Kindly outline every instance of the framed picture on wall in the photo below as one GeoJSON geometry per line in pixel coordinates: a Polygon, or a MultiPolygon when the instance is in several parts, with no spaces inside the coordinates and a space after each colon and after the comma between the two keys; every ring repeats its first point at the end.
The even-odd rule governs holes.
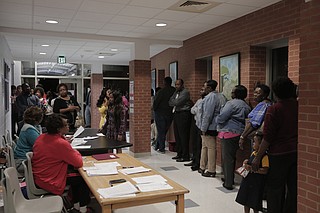
{"type": "Polygon", "coordinates": [[[155,93],[156,85],[156,69],[152,69],[154,70],[151,70],[151,90],[152,88],[155,93]]]}
{"type": "Polygon", "coordinates": [[[229,55],[223,56],[219,58],[220,78],[220,90],[226,97],[229,101],[231,98],[231,94],[233,87],[239,84],[240,80],[240,53],[235,53],[229,55]]]}
{"type": "Polygon", "coordinates": [[[178,62],[176,61],[169,64],[169,70],[170,76],[172,79],[172,84],[173,88],[175,86],[175,82],[178,78],[178,62]]]}

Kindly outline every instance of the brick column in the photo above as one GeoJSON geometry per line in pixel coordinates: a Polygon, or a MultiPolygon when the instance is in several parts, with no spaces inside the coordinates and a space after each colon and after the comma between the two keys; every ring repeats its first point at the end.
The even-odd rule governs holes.
{"type": "Polygon", "coordinates": [[[320,5],[320,0],[312,0],[306,3],[302,2],[300,17],[300,50],[299,85],[299,112],[298,135],[298,206],[297,213],[313,213],[320,212],[320,198],[319,194],[320,190],[320,186],[319,182],[320,176],[320,106],[320,43],[320,21],[319,17],[320,5]]]}
{"type": "Polygon", "coordinates": [[[96,105],[97,101],[99,98],[101,91],[103,88],[103,74],[99,74],[93,73],[91,75],[91,128],[99,128],[100,118],[101,118],[100,113],[96,105]]]}
{"type": "Polygon", "coordinates": [[[151,113],[151,97],[150,93],[151,85],[151,62],[148,60],[134,60],[129,63],[129,75],[130,83],[129,81],[130,110],[130,122],[129,126],[130,130],[130,142],[134,145],[130,149],[134,156],[138,157],[152,154],[151,153],[150,137],[151,113]]]}

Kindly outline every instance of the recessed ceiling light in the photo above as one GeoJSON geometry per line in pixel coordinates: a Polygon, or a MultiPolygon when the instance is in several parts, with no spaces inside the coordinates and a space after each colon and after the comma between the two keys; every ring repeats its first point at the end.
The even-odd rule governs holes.
{"type": "Polygon", "coordinates": [[[168,25],[165,23],[157,23],[156,26],[159,27],[164,27],[168,25]]]}
{"type": "Polygon", "coordinates": [[[51,45],[45,44],[40,45],[43,47],[49,47],[51,45]]]}
{"type": "Polygon", "coordinates": [[[113,52],[117,52],[119,50],[115,48],[112,48],[111,51],[113,52]]]}
{"type": "Polygon", "coordinates": [[[38,54],[42,55],[46,55],[46,53],[45,52],[41,52],[38,54]]]}
{"type": "Polygon", "coordinates": [[[105,57],[103,56],[98,56],[99,59],[103,59],[105,57]]]}
{"type": "Polygon", "coordinates": [[[51,24],[57,24],[59,22],[55,20],[47,20],[44,22],[51,24]]]}

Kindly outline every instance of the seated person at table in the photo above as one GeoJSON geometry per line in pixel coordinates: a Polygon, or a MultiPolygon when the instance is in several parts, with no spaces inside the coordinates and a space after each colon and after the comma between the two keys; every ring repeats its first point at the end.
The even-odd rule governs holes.
{"type": "Polygon", "coordinates": [[[71,184],[72,195],[75,208],[79,208],[79,202],[80,204],[80,212],[87,212],[87,208],[86,205],[90,202],[89,189],[81,176],[71,177],[67,177],[67,173],[68,165],[78,168],[82,167],[83,165],[82,157],[80,153],[72,148],[69,142],[65,139],[64,135],[69,131],[67,120],[56,114],[48,116],[46,121],[47,133],[40,135],[37,139],[34,145],[32,163],[34,178],[36,185],[56,195],[62,195],[67,184],[71,184]]]}
{"type": "Polygon", "coordinates": [[[106,121],[101,130],[102,133],[106,135],[107,138],[113,139],[121,141],[125,141],[126,139],[125,135],[126,127],[126,115],[127,111],[125,106],[124,105],[123,106],[121,93],[119,91],[115,90],[116,91],[112,91],[109,97],[109,103],[106,116],[106,121]]]}
{"type": "Polygon", "coordinates": [[[43,113],[42,109],[36,106],[32,106],[25,111],[23,117],[23,121],[24,123],[21,129],[17,143],[17,144],[14,150],[14,156],[17,170],[20,174],[24,174],[24,169],[22,165],[22,161],[26,159],[26,154],[27,152],[31,152],[36,139],[38,138],[41,133],[41,128],[40,124],[43,118],[43,113]]]}

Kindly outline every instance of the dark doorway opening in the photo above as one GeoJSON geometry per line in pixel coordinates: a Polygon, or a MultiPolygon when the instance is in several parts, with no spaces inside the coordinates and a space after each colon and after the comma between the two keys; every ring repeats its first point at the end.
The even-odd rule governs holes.
{"type": "Polygon", "coordinates": [[[45,78],[39,78],[38,81],[38,83],[43,85],[45,92],[51,91],[52,92],[56,93],[56,87],[57,87],[59,83],[59,79],[45,78]]]}
{"type": "Polygon", "coordinates": [[[288,46],[284,47],[278,48],[275,49],[272,49],[272,71],[271,82],[279,77],[284,76],[288,76],[288,46]]]}

